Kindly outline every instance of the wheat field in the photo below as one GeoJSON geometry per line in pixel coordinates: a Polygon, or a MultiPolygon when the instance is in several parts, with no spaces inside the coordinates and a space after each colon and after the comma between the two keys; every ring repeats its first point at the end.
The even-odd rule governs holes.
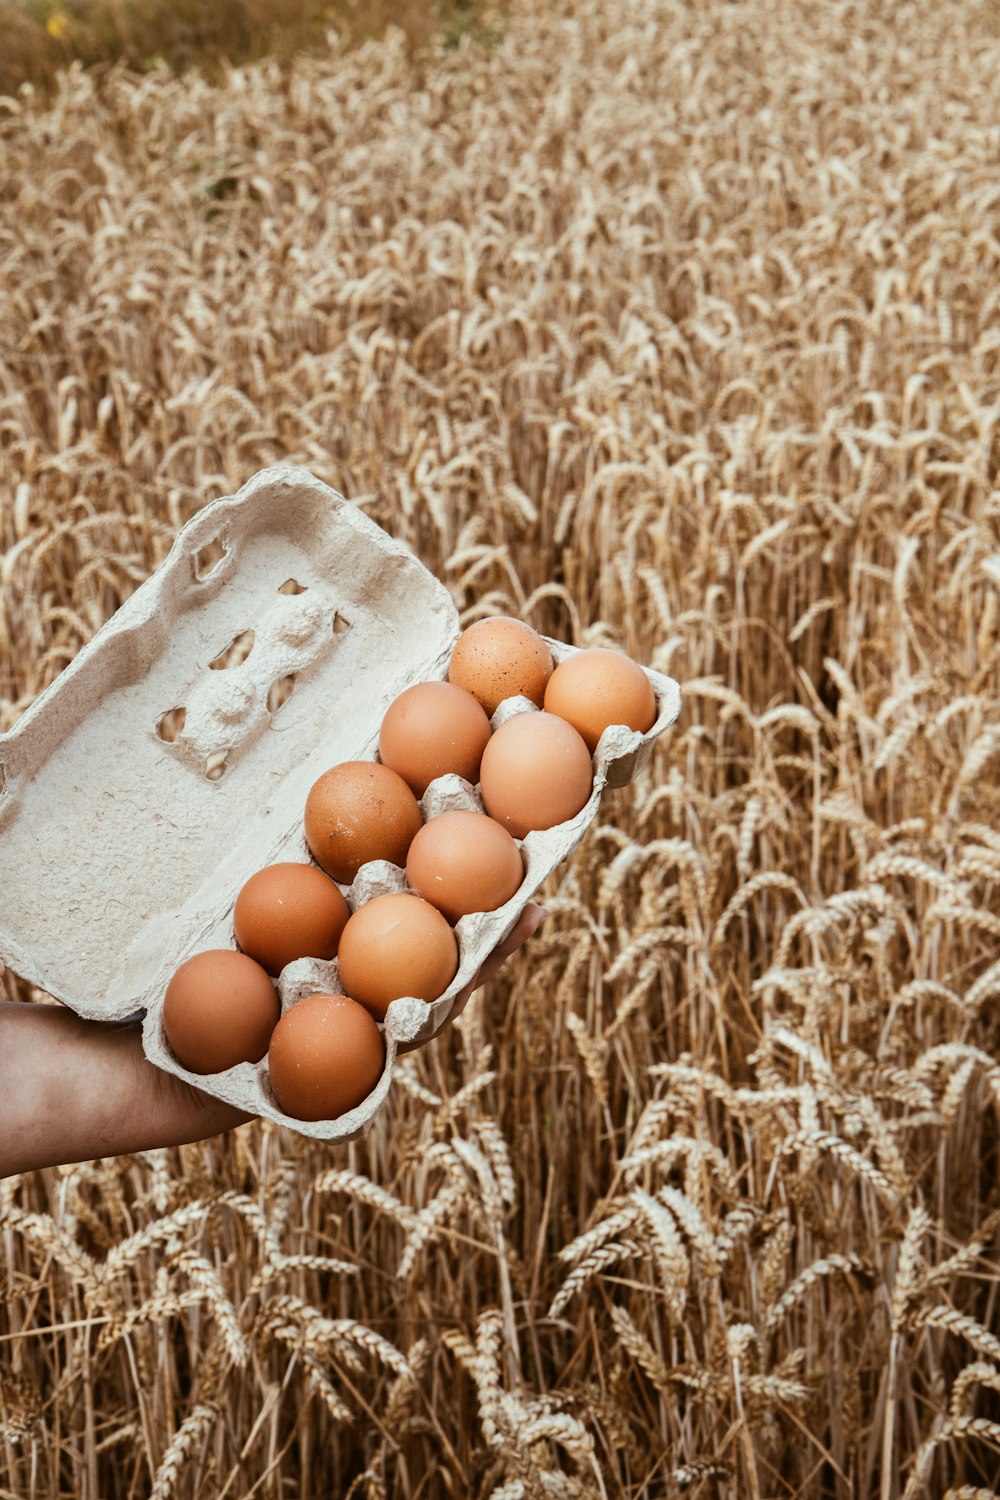
{"type": "MultiPolygon", "coordinates": [[[[0,1186],[0,1495],[11,1500],[637,1498],[983,1500],[1000,1493],[1000,792],[1000,11],[976,0],[561,0],[515,7],[498,43],[409,55],[401,34],[297,63],[230,70],[223,79],[70,71],[49,104],[25,91],[0,103],[0,729],[6,729],[156,565],[189,515],[271,462],[294,460],[354,498],[449,585],[466,621],[502,610],[575,644],[613,643],[681,682],[685,709],[636,782],[607,798],[583,846],[546,889],[547,924],[444,1036],[408,1058],[370,1135],[336,1149],[259,1122],[205,1144],[11,1178],[0,1186]]],[[[39,998],[8,974],[6,997],[39,998]]]]}

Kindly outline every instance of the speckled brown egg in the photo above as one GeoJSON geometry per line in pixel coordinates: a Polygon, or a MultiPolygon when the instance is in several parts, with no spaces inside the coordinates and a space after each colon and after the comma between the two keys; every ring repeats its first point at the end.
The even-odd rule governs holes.
{"type": "Polygon", "coordinates": [[[581,734],[592,754],[604,730],[612,725],[621,725],[643,733],[652,727],[656,717],[656,701],[649,678],[635,662],[617,651],[602,648],[578,651],[557,666],[546,687],[544,701],[545,709],[570,723],[581,734]]]}
{"type": "Polygon", "coordinates": [[[592,757],[583,739],[571,725],[550,713],[526,711],[505,722],[493,735],[483,757],[479,786],[487,813],[503,825],[515,838],[524,838],[530,831],[550,828],[575,816],[589,800],[593,783],[592,757]]]}
{"type": "Polygon", "coordinates": [[[415,895],[391,893],[373,898],[355,910],[343,932],[338,957],[342,986],[380,1021],[392,1001],[407,995],[430,1002],[442,994],[456,974],[458,966],[458,946],[448,920],[429,903],[415,895]]]}
{"type": "Polygon", "coordinates": [[[242,887],[234,907],[234,932],[240,948],[273,975],[278,975],[287,964],[306,957],[328,960],[335,957],[340,937],[350,913],[344,897],[331,879],[315,866],[296,863],[276,863],[257,872],[242,887]]]}
{"type": "Polygon", "coordinates": [[[454,773],[474,785],[478,782],[481,758],[491,732],[487,714],[476,698],[462,688],[448,682],[431,681],[413,685],[398,696],[387,711],[381,727],[379,749],[381,761],[402,776],[417,797],[421,797],[430,783],[438,776],[454,773]]]}
{"type": "Polygon", "coordinates": [[[193,956],[179,966],[167,987],[162,1016],[166,1040],[179,1063],[191,1073],[210,1074],[221,1072],[242,1062],[256,1062],[266,1053],[271,1034],[279,1018],[279,1005],[274,986],[264,969],[248,955],[231,950],[208,950],[193,956]]]}
{"type": "Polygon", "coordinates": [[[528,625],[512,617],[498,616],[476,622],[465,630],[454,647],[450,661],[448,676],[450,682],[474,694],[490,718],[504,699],[515,696],[525,696],[541,708],[546,686],[553,669],[551,653],[542,638],[528,625]]]}
{"type": "Polygon", "coordinates": [[[310,849],[320,867],[336,880],[349,885],[362,865],[372,860],[387,860],[403,868],[409,845],[422,823],[419,806],[407,783],[390,767],[374,762],[353,761],[340,764],[324,773],[310,789],[305,808],[305,834],[310,849]]]}
{"type": "Polygon", "coordinates": [[[362,1103],[377,1085],[385,1064],[385,1049],[381,1033],[371,1015],[353,999],[337,994],[315,994],[302,999],[282,1016],[271,1037],[268,1059],[270,1084],[279,1107],[291,1117],[304,1120],[333,1120],[362,1103]]]}
{"type": "Polygon", "coordinates": [[[407,880],[414,892],[455,922],[468,913],[495,910],[515,895],[525,875],[521,852],[508,831],[496,821],[476,811],[455,810],[430,819],[419,832],[410,847],[407,862],[407,880]]]}

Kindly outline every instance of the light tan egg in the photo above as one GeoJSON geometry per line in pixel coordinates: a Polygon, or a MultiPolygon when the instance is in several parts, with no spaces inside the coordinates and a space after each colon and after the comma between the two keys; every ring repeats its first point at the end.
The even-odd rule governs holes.
{"type": "Polygon", "coordinates": [[[488,716],[477,699],[460,687],[448,682],[429,681],[411,686],[396,698],[384,716],[380,733],[379,752],[382,763],[396,771],[406,782],[417,797],[421,797],[432,780],[452,772],[474,785],[478,782],[480,762],[491,732],[488,716]]]}
{"type": "Polygon", "coordinates": [[[265,1054],[280,1011],[274,985],[262,967],[246,954],[227,949],[202,951],[181,964],[167,986],[162,1016],[165,1038],[178,1061],[190,1072],[201,1074],[219,1073],[242,1062],[256,1062],[265,1054]]]}
{"type": "Polygon", "coordinates": [[[374,1089],[385,1066],[385,1049],[382,1036],[370,1013],[354,1000],[342,995],[315,994],[304,998],[287,1011],[275,1027],[268,1052],[268,1071],[272,1090],[281,1109],[294,1118],[306,1120],[334,1119],[359,1105],[374,1089]]]}
{"type": "Polygon", "coordinates": [[[656,700],[648,677],[636,663],[617,651],[599,648],[576,652],[557,666],[546,687],[544,699],[545,710],[567,721],[579,732],[593,754],[604,730],[612,725],[622,725],[643,733],[652,727],[656,717],[656,700]]]}
{"type": "Polygon", "coordinates": [[[415,797],[403,779],[389,767],[376,762],[355,761],[338,764],[319,777],[308,794],[305,811],[306,841],[319,866],[335,879],[349,885],[362,865],[372,860],[387,860],[403,868],[410,842],[422,824],[422,816],[415,797]]]}
{"type": "Polygon", "coordinates": [[[273,975],[278,975],[287,964],[306,957],[328,960],[336,956],[340,936],[350,914],[345,898],[331,879],[315,866],[298,863],[276,863],[257,872],[242,887],[234,907],[234,932],[240,948],[273,975]]]}
{"type": "Polygon", "coordinates": [[[496,910],[514,895],[524,879],[523,856],[508,831],[496,821],[476,811],[458,810],[444,813],[427,821],[411,843],[407,861],[407,879],[413,891],[454,922],[470,912],[496,910]]]}
{"type": "Polygon", "coordinates": [[[348,993],[368,1009],[377,1020],[383,1020],[387,1007],[394,999],[410,996],[430,1002],[441,995],[454,977],[458,967],[458,949],[455,936],[445,917],[426,901],[413,894],[395,893],[375,897],[355,910],[342,934],[338,956],[341,984],[348,993]]]}
{"type": "Polygon", "coordinates": [[[575,816],[589,800],[593,785],[593,767],[591,755],[581,736],[569,723],[547,712],[524,712],[507,721],[494,733],[484,754],[480,774],[480,790],[487,813],[501,824],[516,838],[523,838],[533,830],[550,828],[575,816]]]}
{"type": "Polygon", "coordinates": [[[511,617],[499,616],[477,621],[463,632],[453,650],[448,671],[449,681],[474,695],[490,718],[504,699],[515,696],[525,696],[541,708],[546,685],[553,669],[551,653],[542,638],[528,625],[511,617]]]}

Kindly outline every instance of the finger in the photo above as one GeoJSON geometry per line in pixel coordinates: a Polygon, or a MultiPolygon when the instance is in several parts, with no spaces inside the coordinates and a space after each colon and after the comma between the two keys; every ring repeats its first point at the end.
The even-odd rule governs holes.
{"type": "Polygon", "coordinates": [[[538,929],[547,915],[546,909],[537,903],[528,903],[514,928],[508,936],[486,959],[477,974],[470,988],[474,990],[493,978],[506,960],[524,944],[538,929]]]}

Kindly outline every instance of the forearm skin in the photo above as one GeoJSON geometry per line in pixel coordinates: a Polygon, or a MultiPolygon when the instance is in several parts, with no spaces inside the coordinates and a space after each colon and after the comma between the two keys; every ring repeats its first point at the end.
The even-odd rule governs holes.
{"type": "Polygon", "coordinates": [[[113,1024],[84,1020],[61,1006],[0,1002],[0,1178],[47,1166],[95,1159],[199,1140],[239,1125],[251,1118],[155,1067],[143,1056],[140,1028],[133,1023],[113,1024]]]}

